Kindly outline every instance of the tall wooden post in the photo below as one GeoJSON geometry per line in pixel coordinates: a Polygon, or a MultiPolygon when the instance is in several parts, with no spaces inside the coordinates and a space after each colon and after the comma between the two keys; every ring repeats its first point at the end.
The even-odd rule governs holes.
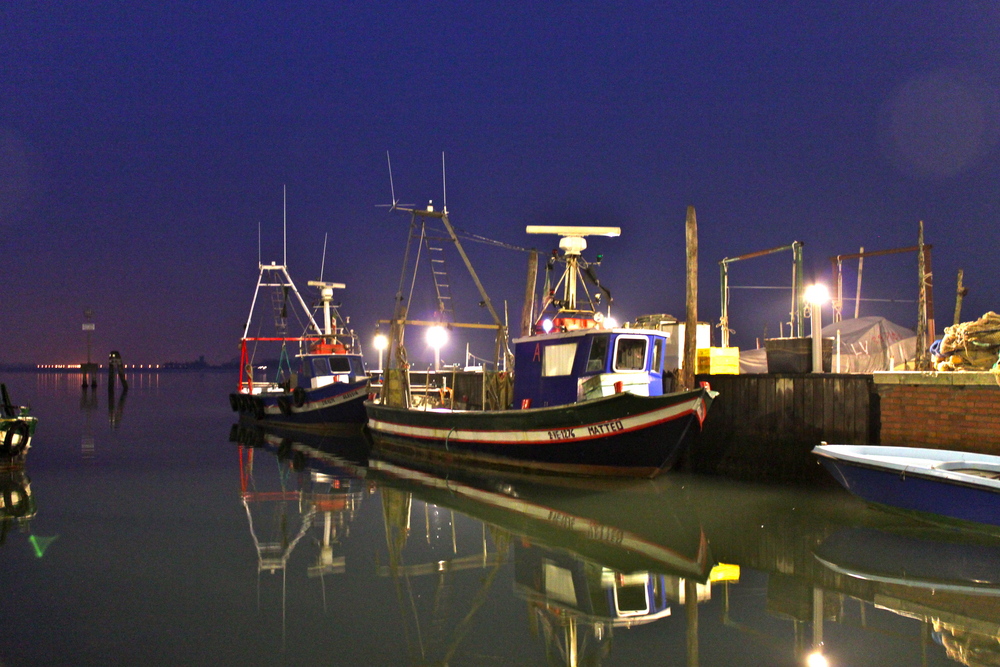
{"type": "Polygon", "coordinates": [[[919,288],[918,293],[918,314],[916,338],[916,369],[923,370],[928,368],[927,313],[927,302],[924,242],[924,234],[923,221],[919,221],[919,228],[917,253],[918,257],[919,288]]]}
{"type": "Polygon", "coordinates": [[[521,336],[527,336],[531,334],[533,329],[534,321],[535,289],[537,277],[538,254],[536,249],[532,249],[529,253],[529,258],[524,302],[522,314],[521,329],[521,336]]]}
{"type": "Polygon", "coordinates": [[[964,269],[958,269],[957,282],[956,301],[953,324],[958,325],[961,321],[961,311],[963,298],[968,293],[968,289],[963,286],[964,269]]]}
{"type": "Polygon", "coordinates": [[[859,252],[858,273],[856,291],[855,308],[855,312],[854,316],[856,320],[859,318],[862,280],[864,252],[864,247],[861,245],[859,252]]]}
{"type": "Polygon", "coordinates": [[[697,345],[697,332],[698,316],[697,312],[698,284],[697,267],[698,249],[696,213],[694,206],[688,206],[686,217],[686,313],[682,382],[687,389],[692,389],[695,384],[697,345]]]}

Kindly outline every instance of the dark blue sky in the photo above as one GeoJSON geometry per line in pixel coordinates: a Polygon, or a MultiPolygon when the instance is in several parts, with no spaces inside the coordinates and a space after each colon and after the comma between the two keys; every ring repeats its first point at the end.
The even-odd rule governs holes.
{"type": "MultiPolygon", "coordinates": [[[[80,325],[85,307],[95,310],[95,356],[119,349],[128,363],[233,358],[256,278],[258,222],[263,226],[263,259],[281,261],[282,185],[288,188],[288,264],[300,284],[318,276],[324,233],[331,236],[325,279],[348,283],[343,308],[367,340],[376,320],[390,315],[409,221],[375,206],[389,202],[386,150],[392,155],[396,193],[406,204],[441,200],[441,152],[447,153],[448,206],[457,227],[510,243],[549,249],[553,242],[525,235],[525,224],[620,225],[622,238],[592,243],[606,258],[600,276],[614,291],[620,321],[653,311],[682,315],[685,206],[695,205],[700,225],[701,317],[718,323],[718,260],[801,240],[809,274],[829,281],[829,255],[914,245],[922,219],[933,258],[938,327],[951,323],[957,269],[966,270],[965,320],[999,308],[1000,280],[996,266],[1000,116],[1000,11],[992,2],[888,3],[536,3],[518,8],[506,3],[17,3],[0,7],[0,241],[4,255],[0,324],[0,361],[81,361],[85,351],[80,325]]],[[[514,320],[522,305],[525,254],[473,245],[470,252],[495,302],[507,300],[514,320]]],[[[736,344],[747,346],[788,316],[784,292],[738,290],[731,305],[736,344]]],[[[866,261],[863,298],[915,299],[917,267],[913,254],[866,261]]],[[[791,254],[733,264],[734,285],[789,284],[791,254]]],[[[914,327],[916,305],[864,302],[861,314],[882,314],[914,327]]],[[[846,291],[853,296],[856,264],[845,270],[846,291]]],[[[483,319],[470,298],[466,312],[462,319],[483,319]]]]}

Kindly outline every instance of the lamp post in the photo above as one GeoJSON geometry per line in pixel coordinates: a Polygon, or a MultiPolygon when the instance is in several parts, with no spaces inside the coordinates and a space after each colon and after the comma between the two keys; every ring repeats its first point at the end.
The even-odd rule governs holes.
{"type": "Polygon", "coordinates": [[[812,340],[812,373],[823,373],[822,344],[822,305],[829,300],[829,294],[826,286],[819,284],[813,284],[806,288],[804,296],[805,301],[810,304],[810,317],[812,340]]]}
{"type": "Polygon", "coordinates": [[[378,373],[381,375],[384,369],[384,352],[388,346],[388,338],[383,334],[380,333],[375,335],[374,340],[374,345],[379,353],[379,362],[378,373]]]}
{"type": "Polygon", "coordinates": [[[429,328],[426,335],[428,344],[434,349],[435,355],[435,364],[434,368],[436,372],[440,370],[440,349],[447,341],[448,336],[445,327],[435,325],[429,328]]]}

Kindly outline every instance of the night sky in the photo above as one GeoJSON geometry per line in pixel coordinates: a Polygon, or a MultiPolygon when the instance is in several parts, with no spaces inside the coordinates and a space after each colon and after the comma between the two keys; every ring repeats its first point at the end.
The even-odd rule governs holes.
{"type": "MultiPolygon", "coordinates": [[[[606,254],[599,275],[615,296],[613,314],[622,322],[646,313],[684,314],[684,223],[686,206],[695,205],[700,228],[700,319],[719,322],[719,260],[802,240],[808,277],[830,282],[829,256],[915,245],[921,219],[932,254],[938,330],[952,321],[957,270],[965,270],[965,321],[1000,308],[997,234],[1000,119],[1000,8],[993,2],[767,3],[633,3],[229,3],[7,2],[0,9],[0,362],[81,362],[87,353],[81,328],[85,308],[94,310],[96,361],[119,349],[127,364],[205,359],[217,364],[234,358],[257,276],[259,227],[263,261],[282,261],[282,188],[287,186],[288,266],[299,285],[319,277],[324,235],[330,234],[324,278],[347,283],[342,309],[367,344],[377,319],[391,316],[409,220],[378,205],[391,201],[386,153],[391,156],[396,197],[404,204],[442,203],[441,155],[447,155],[447,207],[457,228],[512,244],[550,250],[557,240],[525,235],[527,224],[617,225],[621,238],[592,240],[590,254],[606,254]]],[[[912,253],[865,261],[862,297],[912,302],[863,301],[861,315],[884,315],[904,326],[916,325],[917,257],[912,253]]],[[[732,299],[733,343],[749,348],[788,319],[789,291],[735,289],[732,299]]],[[[467,248],[492,298],[519,320],[527,258],[523,252],[470,243],[467,248]]],[[[734,286],[790,285],[791,252],[732,265],[734,286]]],[[[487,321],[471,295],[457,316],[465,321],[487,321]]],[[[845,263],[845,292],[853,297],[858,263],[845,263]]]]}

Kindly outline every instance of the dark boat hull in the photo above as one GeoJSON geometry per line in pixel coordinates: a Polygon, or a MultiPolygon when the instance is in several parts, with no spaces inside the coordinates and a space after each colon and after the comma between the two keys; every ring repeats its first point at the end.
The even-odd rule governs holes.
{"type": "Polygon", "coordinates": [[[369,397],[369,385],[367,380],[351,383],[335,383],[312,389],[301,388],[292,392],[255,394],[235,393],[230,395],[231,406],[243,417],[267,424],[286,427],[319,429],[338,424],[355,424],[360,427],[367,419],[364,404],[369,397]]]}
{"type": "Polygon", "coordinates": [[[1000,491],[986,482],[973,479],[969,482],[950,479],[945,475],[917,469],[900,470],[881,466],[840,459],[817,452],[824,466],[849,492],[865,500],[885,507],[917,513],[926,518],[946,518],[996,527],[1000,525],[1000,491]]]}
{"type": "Polygon", "coordinates": [[[478,464],[508,469],[525,469],[564,474],[652,476],[671,467],[700,431],[714,394],[707,388],[648,398],[626,393],[564,406],[520,410],[479,411],[421,410],[390,407],[371,402],[365,404],[375,446],[414,458],[429,459],[443,463],[478,464]]]}

